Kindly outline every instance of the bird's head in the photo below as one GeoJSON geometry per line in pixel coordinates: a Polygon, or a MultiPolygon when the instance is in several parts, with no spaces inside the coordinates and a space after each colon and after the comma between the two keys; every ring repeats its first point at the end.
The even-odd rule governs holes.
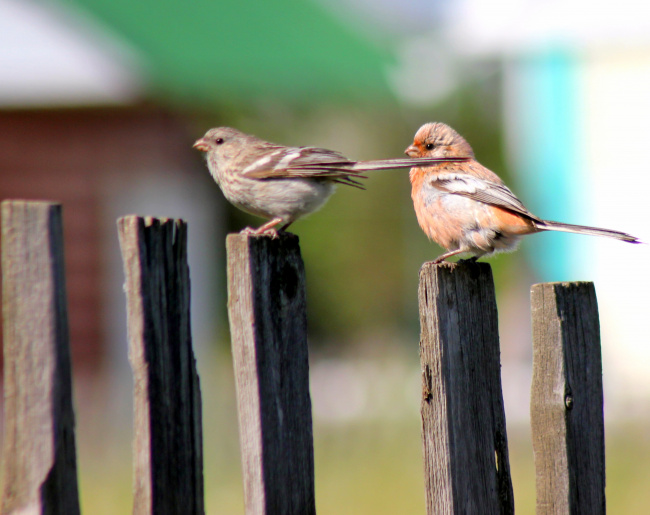
{"type": "Polygon", "coordinates": [[[453,129],[444,123],[436,122],[431,122],[424,125],[416,132],[413,143],[405,150],[405,154],[411,157],[424,157],[441,158],[462,157],[473,158],[474,154],[472,149],[465,139],[461,136],[453,129]]]}
{"type": "Polygon", "coordinates": [[[243,139],[247,136],[242,133],[229,127],[219,127],[208,130],[204,136],[196,141],[193,145],[193,148],[205,152],[210,152],[215,151],[220,152],[225,149],[233,149],[233,147],[239,147],[242,139],[243,139]]]}

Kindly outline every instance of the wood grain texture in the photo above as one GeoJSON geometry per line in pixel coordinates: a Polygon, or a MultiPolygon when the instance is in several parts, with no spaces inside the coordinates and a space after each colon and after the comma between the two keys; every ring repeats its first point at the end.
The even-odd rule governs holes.
{"type": "Polygon", "coordinates": [[[248,515],[274,515],[293,514],[307,515],[315,513],[313,445],[306,321],[305,274],[297,236],[284,233],[278,239],[232,234],[227,237],[228,267],[228,305],[237,393],[246,511],[248,515]]]}
{"type": "Polygon", "coordinates": [[[5,421],[3,460],[4,486],[2,501],[2,514],[42,513],[66,515],[79,513],[76,464],[75,433],[63,254],[63,235],[61,206],[52,202],[2,201],[2,259],[5,421]]]}
{"type": "Polygon", "coordinates": [[[502,396],[497,312],[491,268],[485,263],[443,263],[437,265],[426,262],[420,270],[419,300],[421,329],[420,350],[423,384],[421,408],[427,514],[431,515],[450,514],[509,514],[515,512],[509,465],[505,416],[502,396]]]}
{"type": "Polygon", "coordinates": [[[597,302],[593,282],[571,283],[549,283],[533,285],[531,293],[533,340],[533,377],[531,395],[531,418],[533,443],[535,458],[538,514],[605,514],[605,455],[601,350],[597,302]]]}
{"type": "Polygon", "coordinates": [[[187,224],[181,220],[158,219],[127,216],[118,221],[119,236],[125,268],[129,348],[129,358],[134,376],[134,514],[204,514],[202,428],[200,386],[192,346],[190,324],[190,282],[187,261],[187,224]]]}

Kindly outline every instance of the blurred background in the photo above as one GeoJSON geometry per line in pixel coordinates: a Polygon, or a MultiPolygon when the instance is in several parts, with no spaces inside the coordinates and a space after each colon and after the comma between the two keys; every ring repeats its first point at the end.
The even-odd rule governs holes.
{"type": "MultiPolygon", "coordinates": [[[[114,221],[125,214],[183,217],[189,224],[194,344],[203,388],[206,507],[209,514],[244,513],[235,402],[225,302],[225,234],[261,222],[227,205],[192,143],[212,126],[228,125],[278,143],[333,148],[354,159],[399,158],[421,123],[444,120],[468,139],[480,161],[500,175],[532,211],[543,218],[620,229],[650,242],[647,153],[650,130],[650,10],[636,0],[597,6],[585,0],[552,1],[420,0],[278,0],[267,2],[80,0],[0,0],[0,197],[61,200],[64,207],[66,267],[77,420],[80,491],[84,513],[113,514],[131,511],[132,382],[127,356],[123,275],[114,221]]],[[[421,233],[412,210],[407,170],[373,173],[364,192],[342,187],[320,212],[295,224],[307,270],[317,508],[320,514],[425,513],[420,449],[417,281],[419,266],[442,252],[421,233]]],[[[575,235],[541,234],[526,238],[519,253],[492,258],[500,317],[502,372],[517,513],[534,513],[534,474],[528,420],[531,356],[529,290],[536,281],[595,280],[600,312],[604,368],[608,507],[612,513],[642,513],[650,501],[650,348],[648,323],[650,250],[646,247],[575,235]]]]}

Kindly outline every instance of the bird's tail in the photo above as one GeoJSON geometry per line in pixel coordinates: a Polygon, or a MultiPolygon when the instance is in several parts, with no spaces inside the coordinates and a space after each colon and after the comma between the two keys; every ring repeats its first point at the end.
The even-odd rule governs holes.
{"type": "Polygon", "coordinates": [[[433,158],[429,157],[413,158],[402,158],[383,160],[362,161],[354,162],[347,169],[357,172],[365,172],[379,170],[399,169],[417,167],[427,167],[442,163],[451,162],[462,162],[470,160],[466,157],[453,157],[443,158],[437,157],[433,158]]]}
{"type": "Polygon", "coordinates": [[[606,229],[587,226],[569,224],[545,220],[536,223],[536,225],[539,230],[545,230],[566,232],[573,233],[608,237],[635,244],[644,243],[636,237],[626,233],[618,231],[606,229]]]}

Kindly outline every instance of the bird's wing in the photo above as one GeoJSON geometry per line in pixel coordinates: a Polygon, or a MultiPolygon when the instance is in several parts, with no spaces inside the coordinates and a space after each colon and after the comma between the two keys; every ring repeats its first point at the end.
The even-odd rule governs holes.
{"type": "Polygon", "coordinates": [[[274,150],[272,149],[265,156],[257,159],[243,168],[242,174],[249,178],[262,179],[311,178],[327,178],[338,182],[360,187],[360,183],[354,179],[366,178],[350,168],[355,162],[351,161],[341,154],[331,150],[312,147],[278,147],[274,150]]]}
{"type": "Polygon", "coordinates": [[[459,195],[467,197],[479,202],[503,208],[535,221],[541,221],[536,216],[529,212],[523,204],[508,187],[503,184],[498,183],[463,173],[441,173],[434,176],[430,183],[435,187],[459,195]]]}

